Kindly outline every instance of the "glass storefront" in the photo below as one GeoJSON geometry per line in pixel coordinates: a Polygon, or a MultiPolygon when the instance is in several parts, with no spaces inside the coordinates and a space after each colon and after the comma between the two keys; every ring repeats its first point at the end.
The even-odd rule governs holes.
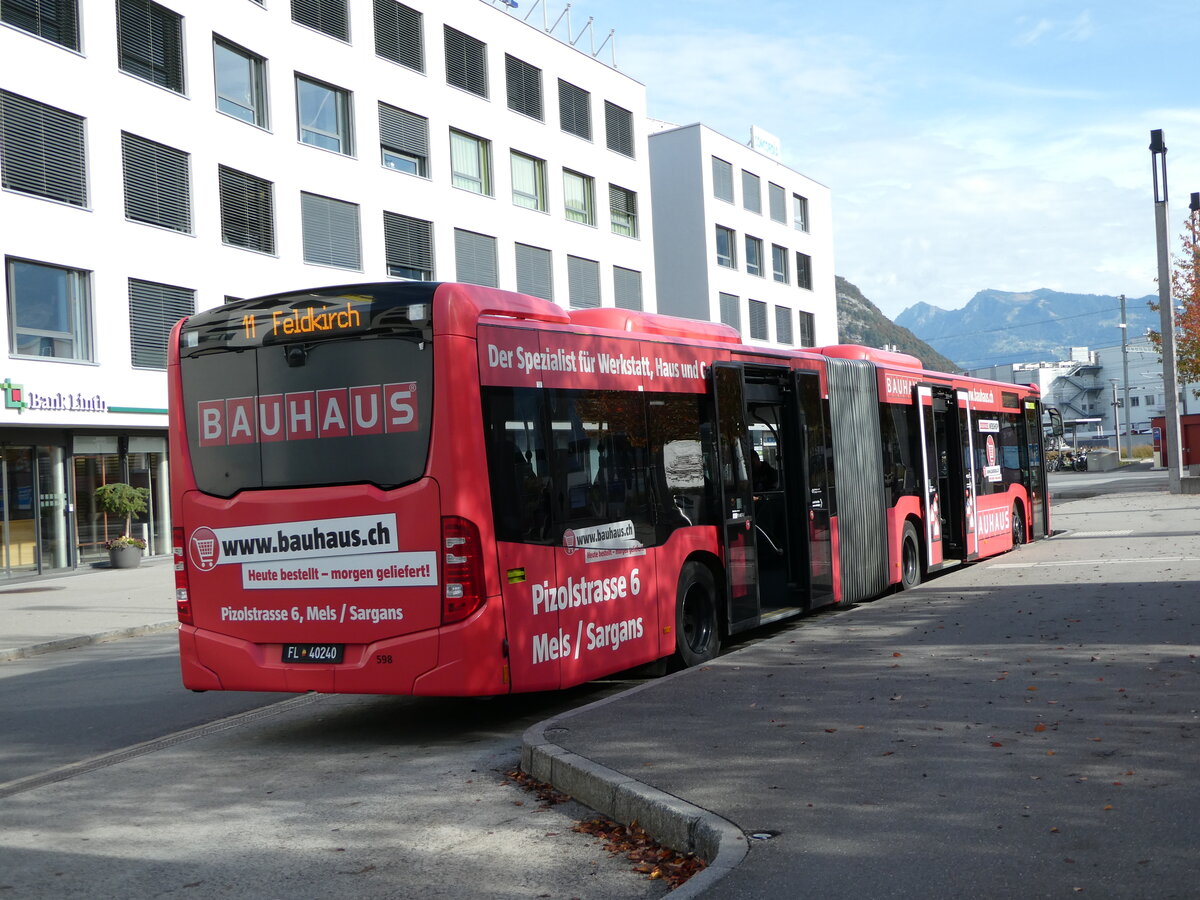
{"type": "Polygon", "coordinates": [[[73,442],[73,458],[77,541],[80,563],[106,558],[105,542],[122,535],[125,523],[98,510],[94,502],[94,490],[103,484],[122,482],[149,489],[150,495],[147,512],[132,521],[132,536],[145,540],[149,554],[158,555],[170,553],[170,517],[165,438],[148,436],[75,435],[73,442]]]}
{"type": "Polygon", "coordinates": [[[0,579],[54,573],[108,559],[105,542],[122,534],[125,523],[95,509],[94,490],[103,483],[124,482],[149,489],[148,511],[132,522],[131,534],[146,541],[148,555],[170,554],[170,516],[166,437],[153,435],[71,434],[60,431],[14,430],[8,433],[0,432],[0,579]]]}

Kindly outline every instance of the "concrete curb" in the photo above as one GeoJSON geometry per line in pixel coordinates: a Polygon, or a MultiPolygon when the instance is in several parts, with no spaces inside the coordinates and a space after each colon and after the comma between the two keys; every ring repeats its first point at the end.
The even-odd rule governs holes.
{"type": "Polygon", "coordinates": [[[50,652],[73,649],[85,646],[121,639],[164,632],[176,629],[180,623],[176,620],[147,625],[136,626],[88,635],[78,635],[37,644],[15,648],[0,648],[0,662],[32,657],[50,652]]]}
{"type": "MultiPolygon", "coordinates": [[[[692,852],[707,862],[707,867],[669,895],[673,898],[692,898],[711,887],[741,863],[749,849],[744,832],[733,823],[713,813],[565,749],[554,741],[554,733],[568,730],[564,723],[577,714],[623,699],[634,693],[654,687],[660,679],[595,702],[531,726],[522,737],[521,768],[534,779],[547,783],[581,803],[614,820],[626,824],[636,821],[656,841],[679,852],[692,852]]],[[[688,672],[678,672],[668,678],[684,676],[688,672]]]]}

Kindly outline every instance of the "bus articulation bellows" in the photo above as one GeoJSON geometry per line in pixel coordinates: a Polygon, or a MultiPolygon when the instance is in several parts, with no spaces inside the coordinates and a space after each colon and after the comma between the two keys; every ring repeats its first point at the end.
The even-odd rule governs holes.
{"type": "Polygon", "coordinates": [[[744,345],[728,326],[611,308],[567,311],[547,300],[471,285],[397,282],[324,288],[240,301],[192,316],[174,327],[169,348],[173,528],[183,682],[189,689],[477,695],[562,688],[665,657],[690,666],[713,658],[726,636],[830,604],[846,605],[916,585],[930,572],[1000,553],[1049,533],[1038,390],[924,370],[914,357],[849,345],[788,351],[744,345]]]}

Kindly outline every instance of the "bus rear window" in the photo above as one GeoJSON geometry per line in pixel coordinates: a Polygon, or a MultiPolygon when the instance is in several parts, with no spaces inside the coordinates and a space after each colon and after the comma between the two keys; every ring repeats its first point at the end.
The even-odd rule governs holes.
{"type": "MultiPolygon", "coordinates": [[[[271,341],[270,318],[285,304],[245,306],[256,311],[261,324],[257,339],[243,340],[250,330],[242,324],[249,314],[238,305],[210,315],[202,314],[186,324],[180,339],[184,416],[197,488],[224,498],[246,489],[370,483],[386,489],[413,482],[423,475],[428,451],[432,406],[433,349],[428,321],[413,321],[404,307],[392,307],[385,328],[373,327],[367,315],[357,318],[350,332],[317,337],[301,331],[271,341]]],[[[304,323],[314,317],[296,312],[297,301],[290,300],[289,320],[304,323]]],[[[337,299],[323,298],[316,309],[338,309],[337,299]]],[[[369,310],[369,298],[359,301],[365,314],[369,310]]]]}

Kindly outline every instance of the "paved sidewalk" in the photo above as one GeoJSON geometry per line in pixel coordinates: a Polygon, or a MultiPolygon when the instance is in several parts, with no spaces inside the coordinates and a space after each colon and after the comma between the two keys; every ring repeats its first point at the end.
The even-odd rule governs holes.
{"type": "MultiPolygon", "coordinates": [[[[525,768],[606,814],[639,822],[678,847],[699,846],[715,863],[673,897],[753,898],[797,895],[917,897],[1195,897],[1200,841],[1200,777],[1195,763],[1200,717],[1200,497],[1149,492],[1109,494],[1055,504],[1056,537],[933,580],[915,590],[754,636],[746,646],[706,666],[657,681],[537,726],[525,736],[525,768]]],[[[135,570],[97,569],[0,586],[0,660],[175,627],[172,561],[157,557],[135,570]]]]}
{"type": "Polygon", "coordinates": [[[759,899],[790,896],[921,898],[1195,897],[1200,869],[1200,771],[1196,766],[1200,721],[1200,498],[1160,493],[1114,494],[1062,503],[1053,512],[1059,536],[937,578],[917,589],[843,611],[818,614],[715,661],[540,724],[526,734],[522,761],[528,771],[608,815],[634,819],[677,847],[696,846],[717,862],[674,895],[759,899]]]}
{"type": "Polygon", "coordinates": [[[68,575],[35,579],[0,585],[0,661],[9,660],[119,638],[170,630],[177,627],[172,560],[168,557],[145,558],[137,569],[85,568],[68,575]]]}

